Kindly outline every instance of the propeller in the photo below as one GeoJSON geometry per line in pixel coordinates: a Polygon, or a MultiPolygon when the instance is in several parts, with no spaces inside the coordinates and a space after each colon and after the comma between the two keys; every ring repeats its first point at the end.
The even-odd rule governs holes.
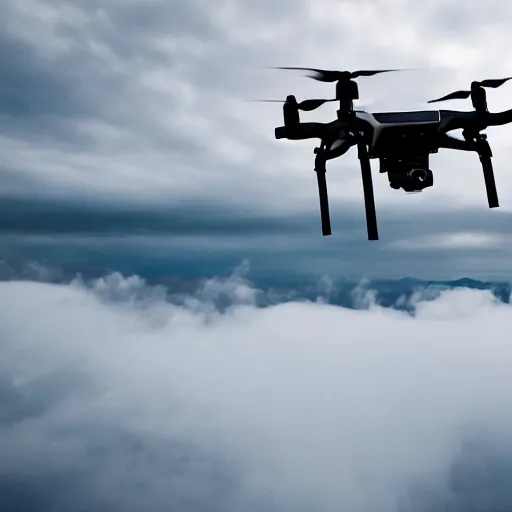
{"type": "MultiPolygon", "coordinates": [[[[340,101],[336,99],[308,99],[296,104],[298,109],[304,111],[311,111],[317,109],[325,103],[335,101],[340,101]]],[[[283,103],[290,100],[273,100],[262,99],[254,101],[261,102],[270,102],[283,103]]]]}
{"type": "Polygon", "coordinates": [[[432,103],[436,102],[449,100],[454,99],[465,99],[469,98],[474,90],[482,87],[486,87],[495,88],[499,87],[512,78],[511,76],[507,78],[499,79],[487,79],[480,82],[476,81],[472,82],[470,90],[462,90],[456,91],[440,98],[428,101],[428,103],[432,103]]]}
{"type": "Polygon", "coordinates": [[[325,70],[313,68],[295,67],[275,67],[271,69],[292,70],[297,70],[308,71],[314,74],[306,75],[307,76],[321,82],[335,82],[341,80],[348,80],[363,76],[366,77],[375,75],[381,73],[397,71],[401,71],[398,69],[374,70],[360,70],[351,72],[349,71],[325,70]]]}
{"type": "MultiPolygon", "coordinates": [[[[314,110],[318,108],[327,102],[340,101],[337,99],[309,99],[296,104],[299,110],[308,111],[314,110]]],[[[370,108],[376,101],[365,102],[363,103],[358,100],[353,101],[357,106],[356,110],[366,110],[370,108]]],[[[264,99],[260,99],[251,101],[258,102],[284,103],[290,100],[264,99]]]]}

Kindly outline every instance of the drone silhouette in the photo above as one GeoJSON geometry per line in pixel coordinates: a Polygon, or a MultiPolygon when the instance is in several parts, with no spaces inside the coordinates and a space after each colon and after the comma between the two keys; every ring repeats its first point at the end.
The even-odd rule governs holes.
{"type": "MultiPolygon", "coordinates": [[[[379,240],[370,160],[378,158],[380,165],[379,173],[388,173],[389,184],[394,189],[402,189],[406,192],[419,192],[434,185],[433,174],[429,166],[429,156],[442,148],[477,152],[482,165],[489,208],[494,208],[499,206],[492,162],[492,152],[485,133],[480,133],[489,126],[503,125],[512,122],[512,109],[494,114],[488,111],[485,87],[497,88],[512,78],[494,79],[472,82],[470,90],[461,90],[428,102],[432,103],[446,100],[471,98],[474,111],[429,110],[373,113],[354,109],[354,100],[359,100],[359,89],[355,79],[400,70],[395,69],[383,70],[336,71],[297,67],[279,67],[274,69],[300,70],[310,72],[309,77],[322,82],[336,82],[336,97],[332,99],[309,99],[298,103],[294,95],[288,95],[283,105],[284,126],[275,128],[275,138],[293,140],[320,139],[320,146],[314,149],[316,171],[319,191],[322,232],[323,236],[332,235],[326,181],[326,161],[343,156],[351,147],[357,145],[362,177],[368,240],[379,240]],[[326,103],[338,101],[337,120],[328,123],[310,122],[301,122],[299,111],[312,111],[326,103]],[[447,134],[454,129],[462,129],[463,140],[447,134]]],[[[259,100],[281,102],[283,100],[259,100]]]]}

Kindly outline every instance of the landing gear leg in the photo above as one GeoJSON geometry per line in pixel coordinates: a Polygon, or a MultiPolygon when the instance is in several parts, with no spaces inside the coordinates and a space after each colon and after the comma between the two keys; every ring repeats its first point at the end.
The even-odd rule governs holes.
{"type": "Polygon", "coordinates": [[[479,157],[482,165],[488,201],[489,208],[499,207],[499,203],[492,162],[492,152],[485,135],[481,135],[477,141],[479,157]]]}
{"type": "Polygon", "coordinates": [[[316,157],[315,160],[315,171],[317,175],[320,205],[321,220],[322,228],[322,236],[328,236],[332,234],[331,227],[329,209],[326,176],[326,159],[321,148],[315,148],[316,157]]]}
{"type": "Polygon", "coordinates": [[[360,161],[362,178],[367,228],[368,236],[368,240],[379,240],[376,213],[374,195],[370,161],[366,144],[362,142],[358,142],[358,157],[360,161]]]}

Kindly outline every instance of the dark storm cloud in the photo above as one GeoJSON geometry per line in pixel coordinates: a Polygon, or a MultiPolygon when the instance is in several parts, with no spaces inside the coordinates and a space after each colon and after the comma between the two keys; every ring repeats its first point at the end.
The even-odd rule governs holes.
{"type": "Polygon", "coordinates": [[[417,213],[386,209],[378,214],[380,241],[368,242],[363,207],[332,207],[331,216],[333,236],[322,238],[318,211],[293,215],[266,215],[258,211],[249,211],[218,203],[184,202],[168,206],[141,204],[136,208],[129,204],[89,202],[50,202],[35,200],[5,200],[0,203],[0,233],[2,237],[2,259],[10,266],[18,253],[40,262],[42,256],[51,267],[65,266],[79,272],[81,264],[86,268],[117,268],[123,272],[137,273],[153,264],[155,268],[173,262],[174,272],[196,273],[201,269],[207,273],[228,270],[244,259],[250,259],[255,272],[281,273],[285,275],[312,274],[339,276],[396,277],[411,275],[427,278],[490,277],[508,278],[512,245],[507,241],[512,213],[484,208],[417,213]],[[484,258],[489,264],[484,267],[479,264],[484,258]]]}
{"type": "MultiPolygon", "coordinates": [[[[98,107],[90,96],[83,93],[88,80],[84,80],[84,76],[75,74],[63,63],[56,62],[46,56],[35,47],[11,32],[4,25],[5,30],[0,31],[0,73],[2,77],[0,84],[0,126],[2,134],[14,137],[50,140],[55,144],[55,140],[72,142],[77,136],[72,133],[76,120],[93,115],[98,107]]],[[[5,17],[2,24],[6,25],[5,17]]],[[[87,67],[86,62],[82,63],[87,67]]]]}
{"type": "Polygon", "coordinates": [[[82,115],[93,107],[92,103],[83,103],[83,95],[79,93],[80,80],[76,78],[63,76],[62,69],[52,67],[52,62],[37,52],[36,48],[3,29],[0,33],[0,72],[2,80],[0,84],[0,113],[9,119],[18,119],[24,117],[35,118],[39,116],[47,116],[57,113],[68,116],[82,115]]]}
{"type": "Polygon", "coordinates": [[[311,226],[304,226],[303,219],[266,217],[260,213],[250,213],[203,202],[192,202],[162,207],[124,205],[91,203],[85,204],[60,202],[49,202],[38,200],[19,200],[6,198],[0,202],[0,234],[49,235],[139,235],[143,234],[176,236],[181,235],[218,235],[225,236],[269,234],[275,233],[283,235],[307,231],[311,226]]]}
{"type": "MultiPolygon", "coordinates": [[[[50,201],[38,198],[5,198],[0,203],[0,233],[33,235],[42,234],[92,235],[99,234],[136,235],[140,234],[187,235],[201,235],[216,234],[228,236],[263,234],[309,235],[320,230],[319,212],[312,210],[298,214],[267,215],[263,212],[238,209],[232,205],[205,201],[185,201],[167,205],[160,202],[153,205],[146,202],[138,205],[120,202],[70,201],[62,200],[50,201]]],[[[376,244],[389,248],[399,241],[404,244],[412,240],[467,231],[507,237],[512,217],[512,212],[476,207],[450,211],[413,212],[388,208],[377,214],[382,239],[376,244]]],[[[331,205],[332,238],[321,238],[326,242],[340,238],[365,238],[366,232],[364,209],[359,210],[353,205],[342,208],[337,205],[331,205]]]]}

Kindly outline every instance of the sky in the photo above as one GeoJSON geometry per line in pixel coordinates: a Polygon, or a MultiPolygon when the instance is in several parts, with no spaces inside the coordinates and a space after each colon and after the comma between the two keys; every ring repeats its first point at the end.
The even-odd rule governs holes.
{"type": "MultiPolygon", "coordinates": [[[[11,512],[242,512],[510,512],[512,505],[511,323],[512,179],[508,174],[512,127],[489,129],[501,208],[488,209],[479,161],[475,154],[441,151],[430,159],[436,186],[412,196],[392,190],[373,162],[380,241],[367,241],[360,173],[355,150],[328,165],[333,236],[322,238],[311,141],[274,140],[274,128],[282,123],[280,105],[254,102],[257,98],[282,99],[292,92],[300,99],[333,95],[329,86],[270,66],[308,66],[338,69],[409,68],[405,71],[360,80],[361,103],[376,111],[425,109],[426,101],[469,86],[472,80],[510,76],[505,56],[512,43],[509,26],[512,4],[503,0],[476,2],[392,0],[255,1],[191,0],[0,1],[0,503],[0,510],[11,512]],[[462,280],[443,290],[409,278],[503,280],[499,298],[481,281],[462,280]]],[[[488,93],[490,111],[508,110],[511,84],[488,93]]],[[[330,121],[336,109],[328,104],[302,119],[330,121]]],[[[469,102],[453,101],[446,108],[470,110],[469,102]]]]}
{"type": "MultiPolygon", "coordinates": [[[[183,2],[151,0],[66,2],[54,0],[3,1],[0,7],[2,24],[0,47],[0,173],[3,208],[0,245],[3,261],[31,246],[41,253],[58,252],[87,242],[91,248],[105,244],[105,229],[115,232],[127,247],[151,246],[149,253],[167,255],[187,253],[209,271],[209,254],[215,253],[228,269],[248,257],[261,272],[279,273],[285,257],[290,272],[317,271],[337,275],[390,277],[394,276],[508,278],[512,251],[508,236],[512,206],[512,181],[507,175],[512,127],[489,128],[501,207],[489,210],[477,154],[442,151],[430,157],[436,185],[413,196],[391,189],[373,160],[375,194],[381,240],[370,243],[367,239],[360,173],[355,149],[328,166],[333,236],[321,237],[316,178],[312,169],[314,141],[274,140],[274,128],[282,124],[280,105],[252,102],[258,98],[281,99],[293,92],[299,99],[332,95],[328,85],[308,79],[295,72],[267,69],[272,66],[309,66],[333,69],[404,68],[409,70],[360,79],[361,102],[378,111],[432,108],[425,101],[468,86],[472,80],[510,75],[502,50],[511,44],[507,20],[512,8],[502,0],[462,7],[455,2],[430,2],[420,5],[409,0],[259,2],[210,0],[183,2]],[[83,220],[73,227],[76,209],[83,220]]],[[[508,109],[509,83],[488,93],[491,112],[508,109]]],[[[336,108],[328,104],[317,111],[303,114],[303,120],[330,121],[336,108]]],[[[443,108],[470,110],[469,100],[449,101],[443,108]]]]}

